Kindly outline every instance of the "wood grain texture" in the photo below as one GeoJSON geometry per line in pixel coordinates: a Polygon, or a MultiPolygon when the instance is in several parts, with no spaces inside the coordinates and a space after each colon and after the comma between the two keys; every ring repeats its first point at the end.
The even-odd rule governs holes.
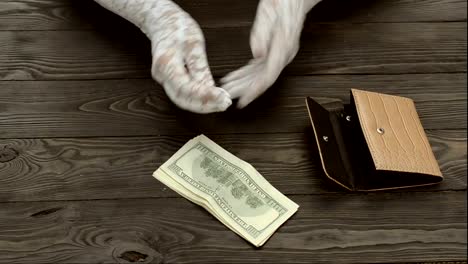
{"type": "Polygon", "coordinates": [[[120,263],[130,260],[146,263],[340,263],[366,263],[459,260],[465,260],[467,242],[466,191],[455,192],[352,195],[332,195],[290,196],[300,206],[299,211],[260,249],[256,249],[225,227],[207,212],[184,199],[148,199],[96,201],[21,203],[5,203],[0,208],[0,263],[120,263]]]}
{"type": "MultiPolygon", "coordinates": [[[[362,0],[353,2],[345,0],[327,0],[318,5],[309,15],[309,19],[314,22],[351,23],[399,22],[456,21],[466,21],[467,13],[467,2],[462,0],[439,0],[435,1],[419,0],[403,0],[399,1],[389,0],[362,0]]],[[[91,0],[5,0],[0,3],[0,30],[67,30],[90,29],[97,27],[103,24],[123,26],[123,21],[105,10],[91,0]]],[[[203,28],[212,27],[236,27],[240,25],[250,25],[254,18],[258,1],[245,0],[236,2],[234,6],[231,0],[200,0],[196,1],[186,0],[175,0],[179,5],[196,19],[203,28]]]]}
{"type": "MultiPolygon", "coordinates": [[[[148,40],[136,27],[89,0],[0,0],[0,263],[334,263],[466,263],[467,233],[467,151],[466,34],[467,0],[325,0],[311,12],[306,23],[299,55],[269,91],[245,110],[211,115],[196,115],[185,112],[172,105],[160,87],[150,79],[150,49],[148,40]],[[416,101],[416,106],[445,179],[440,185],[378,193],[350,193],[329,182],[322,174],[317,151],[304,104],[304,96],[312,96],[323,102],[339,99],[348,101],[350,87],[410,97],[416,101]],[[152,172],[190,138],[202,132],[237,156],[251,163],[276,187],[300,205],[298,213],[280,229],[264,247],[257,250],[225,227],[205,211],[182,198],[151,177],[152,172]]],[[[250,57],[249,34],[258,1],[206,0],[175,0],[200,23],[205,33],[209,58],[214,74],[219,77],[244,64],[250,57]]]]}
{"type": "Polygon", "coordinates": [[[333,98],[349,101],[349,89],[356,87],[366,90],[405,96],[414,99],[420,116],[425,129],[463,129],[467,128],[466,81],[466,74],[429,74],[427,75],[375,75],[367,76],[353,75],[343,76],[327,75],[323,76],[283,77],[261,98],[242,111],[232,109],[225,113],[206,115],[196,115],[181,110],[170,103],[163,90],[151,80],[60,81],[0,82],[0,138],[69,137],[157,135],[175,135],[201,133],[270,133],[301,132],[310,127],[304,100],[306,96],[333,98]]]}
{"type": "MultiPolygon", "coordinates": [[[[317,74],[379,74],[454,72],[466,72],[466,22],[452,23],[413,23],[347,24],[339,25],[329,24],[311,25],[305,29],[300,51],[297,57],[285,70],[285,74],[292,75],[317,74]]],[[[137,28],[119,29],[110,26],[93,31],[0,31],[0,80],[46,80],[132,78],[150,78],[150,66],[151,58],[149,42],[137,28]]],[[[221,76],[245,64],[251,57],[249,45],[249,27],[225,29],[210,28],[205,30],[208,55],[213,72],[217,76],[221,76]]]]}
{"type": "MultiPolygon", "coordinates": [[[[71,138],[58,139],[26,139],[0,140],[0,148],[17,154],[12,160],[0,163],[0,201],[33,201],[56,200],[101,199],[159,197],[180,197],[151,176],[153,172],[191,138],[191,136],[161,136],[159,137],[90,138],[75,139],[71,138]]],[[[254,134],[232,135],[207,135],[213,140],[238,157],[252,164],[274,186],[286,194],[316,194],[334,192],[346,193],[344,189],[328,181],[323,174],[313,134],[310,132],[301,134],[254,134]]],[[[466,131],[428,131],[430,141],[445,178],[442,183],[431,187],[414,188],[409,191],[421,191],[466,190],[467,152],[466,131]]]]}

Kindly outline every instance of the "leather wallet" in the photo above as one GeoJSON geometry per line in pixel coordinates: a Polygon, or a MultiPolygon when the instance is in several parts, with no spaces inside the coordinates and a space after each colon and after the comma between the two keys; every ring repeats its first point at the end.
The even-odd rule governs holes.
{"type": "Polygon", "coordinates": [[[402,188],[435,184],[442,181],[443,177],[419,118],[413,101],[408,98],[366,91],[351,89],[350,104],[345,104],[339,100],[319,103],[320,100],[315,100],[309,97],[306,98],[306,103],[319,151],[323,169],[327,177],[348,190],[355,191],[372,191],[402,188]]]}

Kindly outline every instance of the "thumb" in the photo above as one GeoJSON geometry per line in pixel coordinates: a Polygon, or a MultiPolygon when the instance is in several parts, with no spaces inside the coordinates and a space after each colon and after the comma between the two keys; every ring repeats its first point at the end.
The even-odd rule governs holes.
{"type": "Polygon", "coordinates": [[[186,24],[185,31],[186,36],[185,40],[183,44],[184,60],[187,66],[188,71],[193,81],[203,83],[212,86],[216,85],[215,84],[209,65],[206,52],[205,41],[203,33],[201,29],[197,23],[187,14],[186,24]]]}
{"type": "Polygon", "coordinates": [[[254,58],[258,58],[263,57],[267,55],[274,28],[277,18],[277,14],[276,9],[278,5],[278,0],[261,0],[258,6],[255,20],[252,29],[250,37],[250,44],[252,52],[254,58]]]}

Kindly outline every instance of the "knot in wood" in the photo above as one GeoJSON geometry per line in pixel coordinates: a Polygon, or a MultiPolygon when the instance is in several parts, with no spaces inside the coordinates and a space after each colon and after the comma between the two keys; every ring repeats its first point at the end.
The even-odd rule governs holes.
{"type": "Polygon", "coordinates": [[[118,240],[113,240],[112,244],[118,243],[112,253],[112,254],[117,263],[164,263],[164,257],[162,254],[151,247],[148,244],[141,240],[138,242],[129,242],[118,240]]]}
{"type": "Polygon", "coordinates": [[[6,146],[2,148],[0,148],[0,163],[5,163],[15,159],[18,155],[18,152],[14,149],[10,147],[6,146]]]}

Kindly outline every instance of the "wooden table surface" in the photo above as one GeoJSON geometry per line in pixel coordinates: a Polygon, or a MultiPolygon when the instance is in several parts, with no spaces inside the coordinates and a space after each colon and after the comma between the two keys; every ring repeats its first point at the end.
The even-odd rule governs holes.
{"type": "MultiPolygon", "coordinates": [[[[467,260],[467,77],[467,0],[326,0],[310,13],[304,32],[300,53],[278,81],[267,93],[245,110],[208,115],[198,115],[185,112],[172,105],[161,88],[150,77],[150,43],[135,27],[89,0],[0,0],[0,263],[376,263],[441,262],[461,263],[467,260]],[[348,100],[349,89],[354,87],[409,97],[415,100],[418,111],[446,180],[437,186],[378,193],[349,193],[328,182],[322,172],[303,98],[309,96],[348,100]],[[239,157],[251,163],[278,189],[300,205],[299,211],[260,249],[255,248],[225,227],[204,210],[182,198],[153,178],[151,173],[188,140],[202,132],[239,157]]],[[[217,78],[245,64],[250,57],[248,36],[258,1],[206,0],[177,0],[179,4],[199,22],[205,33],[210,64],[217,78]]]]}

